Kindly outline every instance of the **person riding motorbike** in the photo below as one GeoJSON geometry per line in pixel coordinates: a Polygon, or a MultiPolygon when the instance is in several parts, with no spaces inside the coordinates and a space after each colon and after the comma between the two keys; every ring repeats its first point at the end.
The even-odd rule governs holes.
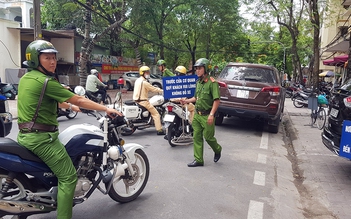
{"type": "Polygon", "coordinates": [[[19,132],[17,138],[19,144],[28,149],[38,156],[52,171],[58,179],[57,208],[57,218],[62,219],[70,219],[72,216],[73,198],[76,186],[77,178],[76,170],[64,146],[59,140],[58,122],[56,113],[58,107],[65,108],[70,108],[76,111],[80,111],[80,107],[93,110],[104,111],[112,117],[123,114],[118,111],[99,104],[81,96],[76,95],[63,87],[55,78],[55,72],[57,64],[56,55],[58,52],[51,42],[43,40],[35,40],[28,45],[26,49],[26,65],[31,69],[19,80],[18,93],[18,120],[19,132]]]}
{"type": "Polygon", "coordinates": [[[161,72],[162,73],[162,77],[170,77],[175,76],[170,70],[166,68],[166,63],[165,61],[161,59],[162,60],[158,60],[157,64],[158,68],[161,72]]]}
{"type": "Polygon", "coordinates": [[[106,92],[105,88],[108,87],[98,79],[98,72],[96,69],[92,69],[91,72],[91,74],[87,77],[86,86],[86,91],[93,93],[91,94],[95,96],[96,96],[99,94],[101,94],[102,98],[101,99],[100,104],[103,104],[105,100],[106,96],[106,92]]]}
{"type": "Polygon", "coordinates": [[[144,107],[150,112],[155,124],[155,127],[157,131],[157,135],[164,135],[165,133],[162,128],[160,117],[160,115],[153,105],[148,101],[148,91],[161,93],[163,90],[157,87],[152,86],[148,81],[150,77],[150,68],[147,66],[141,66],[139,70],[140,77],[136,80],[134,85],[133,100],[140,105],[144,107]]]}

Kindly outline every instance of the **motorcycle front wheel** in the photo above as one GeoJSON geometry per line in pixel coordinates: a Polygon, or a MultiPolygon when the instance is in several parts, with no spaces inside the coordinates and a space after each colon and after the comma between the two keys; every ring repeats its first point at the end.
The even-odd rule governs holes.
{"type": "MultiPolygon", "coordinates": [[[[140,149],[137,149],[134,154],[134,157],[131,157],[131,161],[135,162],[131,163],[132,167],[136,174],[133,176],[130,175],[128,169],[126,169],[126,173],[124,176],[120,176],[113,179],[112,178],[113,182],[108,194],[112,199],[118,202],[122,203],[126,203],[132,201],[138,197],[146,186],[149,176],[150,167],[148,159],[144,151],[140,149]]],[[[109,182],[105,183],[106,188],[108,188],[109,182]]]]}

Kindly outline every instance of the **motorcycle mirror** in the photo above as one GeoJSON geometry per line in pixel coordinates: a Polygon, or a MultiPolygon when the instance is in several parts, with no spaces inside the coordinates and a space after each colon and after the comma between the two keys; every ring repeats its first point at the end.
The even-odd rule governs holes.
{"type": "Polygon", "coordinates": [[[75,93],[80,96],[84,96],[85,94],[85,89],[81,86],[76,86],[74,90],[74,94],[75,93]]]}

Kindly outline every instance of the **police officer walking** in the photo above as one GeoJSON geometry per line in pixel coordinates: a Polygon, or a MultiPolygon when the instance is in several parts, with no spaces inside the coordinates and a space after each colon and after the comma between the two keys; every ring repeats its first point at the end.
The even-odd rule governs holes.
{"type": "Polygon", "coordinates": [[[194,155],[194,161],[188,164],[188,167],[195,167],[204,165],[203,154],[203,137],[206,141],[210,146],[214,152],[214,162],[216,162],[220,159],[221,155],[222,148],[217,142],[216,138],[214,137],[215,131],[215,119],[214,115],[219,105],[219,86],[217,81],[213,78],[209,76],[210,67],[209,60],[204,58],[202,58],[197,60],[194,66],[197,74],[198,78],[196,85],[195,97],[180,101],[184,104],[188,103],[195,102],[195,110],[196,112],[192,124],[193,129],[194,155]]]}

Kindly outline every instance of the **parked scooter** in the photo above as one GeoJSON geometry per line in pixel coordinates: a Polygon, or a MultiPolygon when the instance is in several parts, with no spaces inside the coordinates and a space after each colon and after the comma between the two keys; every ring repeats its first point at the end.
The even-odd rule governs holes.
{"type": "Polygon", "coordinates": [[[309,93],[305,93],[302,91],[298,91],[298,93],[297,91],[293,100],[293,105],[297,108],[301,108],[308,105],[308,98],[310,94],[309,93]]]}
{"type": "Polygon", "coordinates": [[[172,102],[167,102],[162,106],[166,109],[167,113],[164,117],[163,119],[165,128],[167,129],[167,139],[171,147],[189,145],[193,143],[193,135],[192,137],[193,130],[191,124],[190,126],[189,118],[189,114],[190,114],[186,106],[184,110],[180,105],[172,102]]]}
{"type": "MultiPolygon", "coordinates": [[[[101,117],[97,112],[89,111],[87,112],[99,119],[99,127],[89,124],[80,124],[71,126],[59,134],[59,139],[64,145],[77,171],[78,180],[76,186],[74,197],[74,205],[80,204],[86,201],[94,191],[99,190],[105,195],[109,195],[112,200],[121,203],[126,203],[134,200],[141,194],[147,183],[150,169],[149,162],[147,156],[143,150],[143,146],[135,143],[124,144],[124,140],[120,136],[120,128],[126,125],[122,117],[117,117],[113,119],[107,116],[101,117]],[[100,186],[104,183],[105,189],[100,186]]],[[[5,138],[11,129],[8,121],[4,119],[0,119],[0,181],[1,185],[0,200],[0,219],[7,215],[13,215],[13,218],[26,218],[30,215],[48,213],[57,209],[57,200],[58,182],[56,177],[43,161],[24,147],[20,146],[17,142],[9,138],[5,138]]],[[[4,101],[0,101],[1,118],[5,113],[2,109],[9,109],[4,106],[4,101]]]]}
{"type": "Polygon", "coordinates": [[[3,95],[7,97],[7,99],[13,100],[15,99],[17,94],[17,90],[15,86],[13,84],[7,83],[0,83],[0,95],[3,95]]]}

